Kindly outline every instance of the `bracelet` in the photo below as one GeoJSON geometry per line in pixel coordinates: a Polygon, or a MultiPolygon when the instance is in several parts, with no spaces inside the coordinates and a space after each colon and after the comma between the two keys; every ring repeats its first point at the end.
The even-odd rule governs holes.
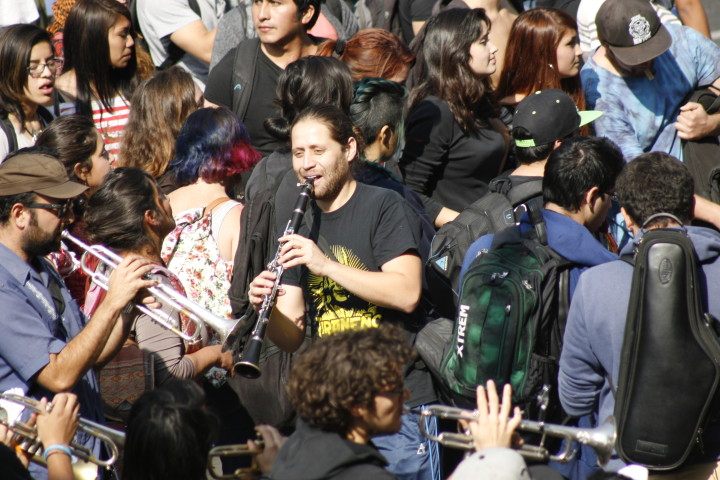
{"type": "Polygon", "coordinates": [[[47,464],[47,460],[50,455],[54,453],[64,453],[71,457],[72,457],[72,453],[69,447],[65,445],[59,444],[53,444],[44,448],[43,457],[43,461],[44,459],[47,464]]]}

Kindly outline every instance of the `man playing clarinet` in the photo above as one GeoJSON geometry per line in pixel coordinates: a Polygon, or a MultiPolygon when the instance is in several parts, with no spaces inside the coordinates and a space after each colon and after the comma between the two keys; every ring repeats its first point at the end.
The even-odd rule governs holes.
{"type": "MultiPolygon", "coordinates": [[[[350,120],[337,107],[317,104],[300,113],[291,128],[291,145],[294,170],[302,183],[314,176],[312,200],[305,215],[305,221],[298,233],[281,237],[279,262],[285,269],[279,294],[267,329],[268,337],[284,351],[296,351],[304,341],[307,326],[313,339],[345,331],[375,328],[386,322],[402,325],[410,337],[421,326],[415,314],[421,295],[421,262],[418,252],[420,221],[416,213],[396,192],[355,182],[351,172],[362,146],[350,120]]],[[[415,407],[435,400],[428,372],[408,367],[405,382],[412,394],[407,404],[415,407]]],[[[277,276],[273,272],[264,271],[251,282],[249,298],[256,310],[271,291],[277,276]]],[[[416,431],[417,442],[411,449],[419,464],[425,459],[426,445],[416,431]]],[[[385,455],[401,448],[397,444],[384,446],[375,442],[385,455]]],[[[404,416],[403,423],[417,431],[411,418],[404,416]]],[[[411,467],[415,476],[421,467],[417,464],[411,467]]]]}

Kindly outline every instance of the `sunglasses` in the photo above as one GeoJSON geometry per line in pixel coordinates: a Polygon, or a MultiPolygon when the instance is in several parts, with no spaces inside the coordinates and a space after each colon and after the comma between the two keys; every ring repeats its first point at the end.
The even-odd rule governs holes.
{"type": "Polygon", "coordinates": [[[71,202],[67,201],[67,202],[55,204],[45,203],[34,203],[32,202],[22,203],[22,205],[28,208],[37,208],[52,211],[60,218],[64,218],[69,212],[71,208],[71,202]]]}

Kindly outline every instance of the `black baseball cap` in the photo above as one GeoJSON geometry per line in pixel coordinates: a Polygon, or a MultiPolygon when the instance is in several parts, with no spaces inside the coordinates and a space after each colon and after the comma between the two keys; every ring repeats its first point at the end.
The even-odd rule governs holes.
{"type": "Polygon", "coordinates": [[[669,49],[672,43],[672,39],[666,28],[662,25],[656,12],[648,0],[606,0],[601,6],[596,16],[596,22],[598,37],[603,44],[623,63],[630,66],[638,65],[649,61],[657,57],[669,49]]]}
{"type": "Polygon", "coordinates": [[[513,130],[518,127],[524,128],[529,133],[531,138],[514,140],[516,146],[525,148],[543,145],[567,137],[580,127],[593,121],[603,114],[599,111],[578,111],[577,107],[574,102],[566,93],[559,89],[547,89],[542,91],[538,91],[522,100],[516,108],[512,124],[513,130]]]}

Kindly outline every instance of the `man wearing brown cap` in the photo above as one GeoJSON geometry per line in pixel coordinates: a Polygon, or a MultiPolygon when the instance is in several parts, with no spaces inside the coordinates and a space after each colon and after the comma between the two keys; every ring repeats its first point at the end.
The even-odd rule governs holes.
{"type": "MultiPolygon", "coordinates": [[[[96,421],[103,421],[103,415],[97,379],[92,369],[110,359],[122,345],[129,329],[122,319],[121,312],[141,289],[151,286],[154,282],[144,278],[151,268],[148,262],[136,257],[125,259],[110,276],[110,287],[106,298],[89,320],[83,315],[59,276],[44,256],[59,248],[62,230],[73,220],[70,201],[88,188],[80,184],[70,181],[61,162],[41,149],[34,147],[20,150],[0,164],[0,305],[2,329],[0,336],[0,392],[13,392],[39,398],[51,398],[56,392],[71,391],[77,395],[81,405],[80,416],[96,421]]],[[[75,440],[100,454],[101,444],[93,437],[78,435],[75,440]]],[[[34,478],[47,478],[47,470],[37,466],[30,466],[34,478]]]]}
{"type": "Polygon", "coordinates": [[[681,140],[693,140],[720,133],[720,114],[708,115],[699,104],[684,100],[695,88],[711,85],[720,89],[720,47],[690,28],[677,25],[662,25],[648,0],[607,0],[600,8],[596,17],[598,36],[601,44],[580,72],[588,106],[604,112],[604,116],[594,123],[598,135],[609,137],[621,147],[626,161],[648,151],[662,151],[683,159],[681,140]]]}

